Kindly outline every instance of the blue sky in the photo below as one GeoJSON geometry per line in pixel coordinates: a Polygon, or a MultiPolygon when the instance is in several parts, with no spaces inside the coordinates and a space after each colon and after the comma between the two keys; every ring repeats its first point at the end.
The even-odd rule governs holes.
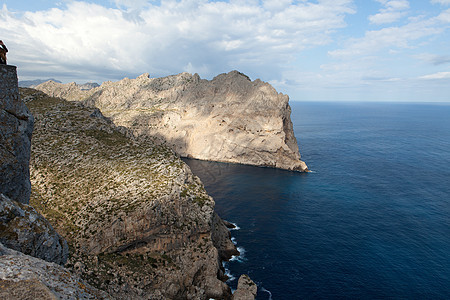
{"type": "Polygon", "coordinates": [[[186,72],[197,73],[203,78],[212,79],[215,75],[236,69],[250,76],[269,82],[280,92],[288,94],[292,100],[313,101],[391,101],[450,102],[450,0],[315,0],[234,0],[224,1],[162,0],[158,1],[134,0],[73,1],[68,0],[0,0],[0,37],[9,48],[8,59],[10,64],[18,65],[19,80],[55,78],[64,82],[115,81],[125,77],[133,78],[147,72],[156,77],[186,72]]]}

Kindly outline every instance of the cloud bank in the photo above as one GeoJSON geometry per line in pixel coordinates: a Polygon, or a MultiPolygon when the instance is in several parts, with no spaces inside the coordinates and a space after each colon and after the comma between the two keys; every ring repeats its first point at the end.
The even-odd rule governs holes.
{"type": "Polygon", "coordinates": [[[280,74],[282,67],[295,59],[295,55],[303,49],[329,43],[331,33],[347,25],[344,20],[346,15],[354,12],[350,0],[322,0],[315,3],[303,1],[302,2],[265,0],[261,6],[259,1],[238,0],[226,2],[217,2],[186,0],[163,0],[158,5],[145,1],[116,0],[117,8],[108,8],[92,3],[71,1],[64,7],[18,15],[10,12],[5,5],[0,13],[3,39],[8,41],[11,51],[10,60],[24,67],[23,73],[32,75],[47,67],[55,74],[63,74],[71,70],[77,70],[74,78],[82,76],[93,78],[102,74],[108,74],[115,79],[127,74],[137,74],[148,72],[158,75],[166,75],[183,71],[196,72],[203,76],[208,77],[237,68],[243,71],[260,76],[272,77],[280,74]]]}
{"type": "Polygon", "coordinates": [[[415,98],[419,101],[430,98],[448,102],[450,83],[448,76],[450,58],[450,0],[434,0],[417,2],[405,0],[183,0],[100,0],[92,1],[52,0],[46,1],[47,8],[39,10],[36,4],[30,12],[27,4],[5,0],[19,12],[4,5],[0,10],[0,35],[9,48],[9,62],[18,66],[20,80],[54,77],[64,82],[105,81],[137,76],[147,72],[156,77],[179,73],[185,71],[207,78],[235,69],[247,74],[253,79],[260,78],[273,84],[277,90],[289,94],[292,99],[325,100],[362,100],[395,99],[408,101],[415,98]]]}

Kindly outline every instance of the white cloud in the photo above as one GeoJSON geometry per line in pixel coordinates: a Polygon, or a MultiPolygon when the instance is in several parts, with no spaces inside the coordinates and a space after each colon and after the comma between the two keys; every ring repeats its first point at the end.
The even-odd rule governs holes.
{"type": "Polygon", "coordinates": [[[114,0],[114,4],[115,3],[117,7],[123,7],[131,9],[139,9],[144,7],[148,5],[150,1],[146,0],[114,0]]]}
{"type": "Polygon", "coordinates": [[[414,58],[421,60],[436,66],[445,64],[450,63],[450,55],[441,55],[426,53],[420,53],[422,54],[413,55],[414,58]]]}
{"type": "MultiPolygon", "coordinates": [[[[329,43],[331,33],[346,26],[345,14],[354,13],[351,0],[299,2],[282,1],[278,3],[267,1],[261,6],[258,1],[237,0],[228,2],[216,2],[188,0],[162,0],[160,5],[149,3],[137,10],[130,11],[108,8],[92,3],[72,1],[62,8],[26,13],[22,16],[10,13],[5,6],[0,12],[0,29],[3,38],[11,48],[9,60],[22,68],[22,74],[30,74],[44,68],[62,74],[76,69],[85,74],[122,77],[124,73],[135,74],[147,72],[157,75],[174,74],[186,69],[207,77],[236,68],[260,76],[274,76],[303,49],[329,43]]],[[[117,0],[117,4],[129,6],[131,1],[117,0]]]]}
{"type": "Polygon", "coordinates": [[[264,0],[263,3],[264,8],[270,11],[279,11],[284,9],[288,6],[292,4],[292,0],[264,0]]]}
{"type": "Polygon", "coordinates": [[[369,20],[371,23],[379,25],[382,24],[392,23],[398,20],[407,15],[406,9],[407,11],[409,7],[409,1],[403,0],[389,0],[391,1],[383,0],[375,0],[381,3],[384,7],[380,12],[374,15],[369,16],[369,20]]]}
{"type": "Polygon", "coordinates": [[[439,16],[427,19],[419,18],[411,18],[409,23],[402,26],[397,26],[385,27],[378,30],[366,31],[364,37],[351,39],[349,40],[344,48],[331,51],[329,51],[329,55],[336,58],[347,58],[359,55],[370,55],[384,49],[388,49],[395,52],[395,48],[403,49],[415,47],[418,40],[440,34],[446,29],[447,25],[446,23],[450,22],[446,17],[450,10],[442,12],[439,16]]]}
{"type": "MultiPolygon", "coordinates": [[[[362,97],[361,100],[371,96],[373,100],[388,98],[392,99],[413,99],[422,100],[433,94],[439,94],[435,99],[444,99],[448,93],[448,88],[435,89],[429,86],[437,84],[443,85],[443,81],[420,80],[420,85],[417,79],[424,73],[433,73],[437,65],[444,65],[450,61],[445,51],[447,42],[448,31],[450,22],[447,18],[448,11],[442,11],[437,15],[428,17],[421,15],[405,19],[404,24],[395,26],[391,25],[375,30],[368,30],[359,38],[350,38],[342,42],[340,48],[328,51],[330,61],[323,64],[321,73],[326,80],[327,86],[334,86],[338,92],[341,87],[347,87],[353,91],[354,98],[362,97]],[[439,55],[432,53],[434,48],[444,54],[439,55]],[[417,63],[416,59],[426,61],[428,65],[417,63]],[[431,51],[431,53],[424,54],[425,51],[431,51]]],[[[348,97],[350,93],[342,93],[348,97]]]]}
{"type": "Polygon", "coordinates": [[[450,72],[437,72],[437,73],[426,75],[419,77],[419,79],[433,80],[436,79],[450,79],[450,72]]]}
{"type": "Polygon", "coordinates": [[[450,5],[450,0],[431,0],[431,3],[436,3],[444,5],[450,5]]]}
{"type": "Polygon", "coordinates": [[[443,11],[436,19],[440,21],[441,22],[446,23],[450,23],[450,9],[446,9],[448,10],[443,11]]]}

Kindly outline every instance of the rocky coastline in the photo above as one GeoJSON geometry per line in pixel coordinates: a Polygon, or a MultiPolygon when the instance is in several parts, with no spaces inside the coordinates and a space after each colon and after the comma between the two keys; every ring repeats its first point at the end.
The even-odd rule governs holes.
{"type": "Polygon", "coordinates": [[[78,101],[72,102],[50,96],[33,89],[21,89],[19,94],[15,66],[2,66],[1,106],[2,145],[0,159],[0,178],[13,184],[0,186],[0,297],[12,300],[25,294],[34,294],[36,299],[80,298],[89,299],[254,299],[253,285],[246,280],[238,290],[244,291],[234,296],[226,283],[221,262],[238,253],[230,238],[226,224],[214,211],[214,201],[206,192],[201,182],[169,147],[162,145],[147,135],[136,135],[125,127],[116,126],[97,109],[89,107],[78,101]]]}

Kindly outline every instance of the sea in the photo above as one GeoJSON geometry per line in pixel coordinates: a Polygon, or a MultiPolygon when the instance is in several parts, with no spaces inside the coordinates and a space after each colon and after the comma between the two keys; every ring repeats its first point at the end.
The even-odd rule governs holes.
{"type": "Polygon", "coordinates": [[[238,226],[230,233],[242,255],[224,263],[232,289],[236,289],[238,279],[241,274],[248,274],[258,286],[257,299],[450,299],[450,104],[398,103],[321,103],[291,101],[292,112],[291,116],[302,157],[312,172],[307,174],[267,168],[186,159],[193,172],[201,178],[209,194],[215,198],[217,214],[238,226]]]}

